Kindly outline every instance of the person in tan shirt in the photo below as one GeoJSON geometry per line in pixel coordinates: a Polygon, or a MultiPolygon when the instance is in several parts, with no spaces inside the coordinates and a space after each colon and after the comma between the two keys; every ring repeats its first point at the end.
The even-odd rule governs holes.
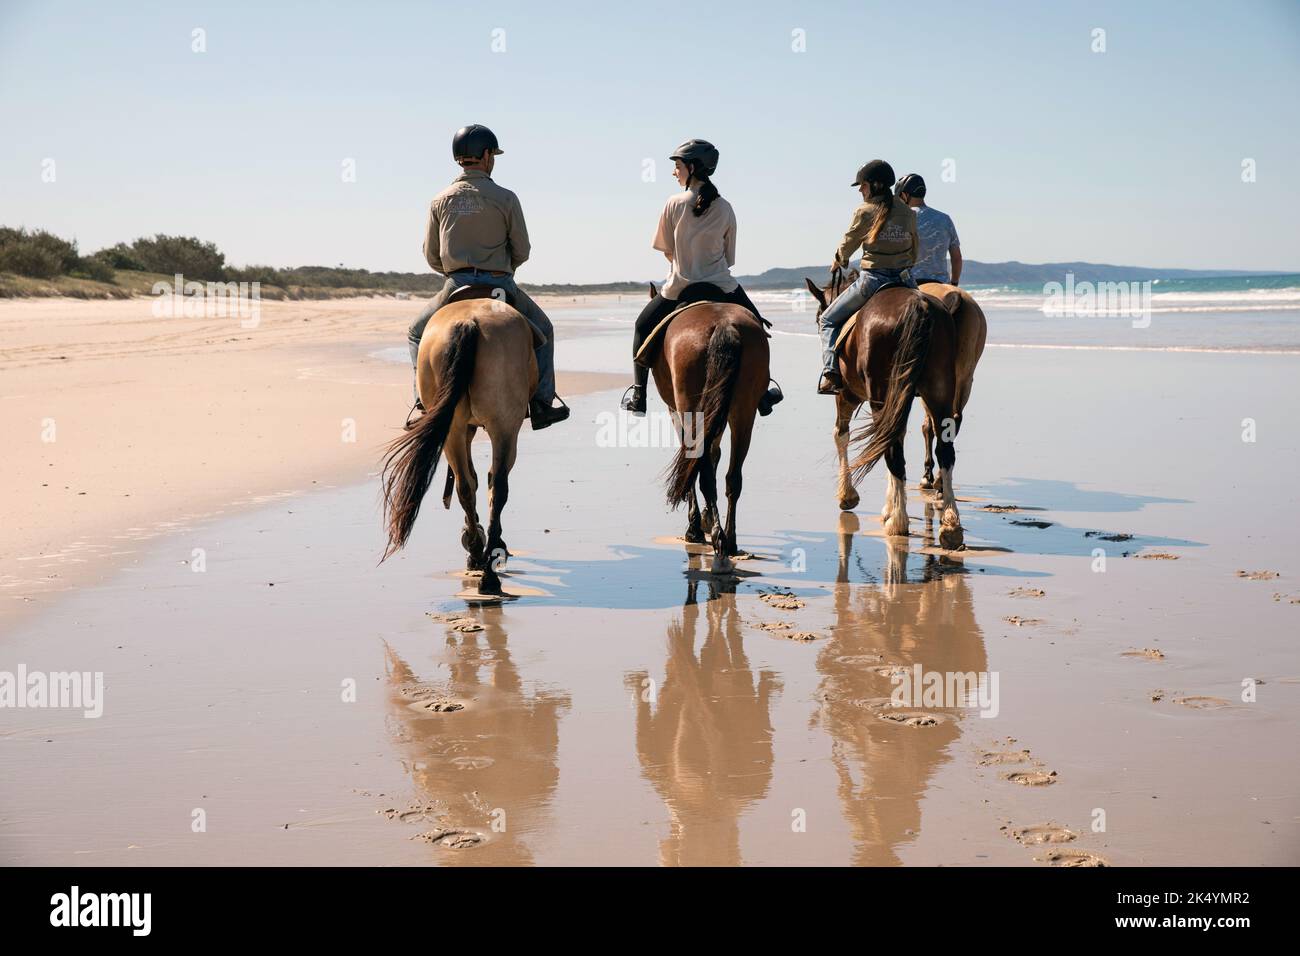
{"type": "MultiPolygon", "coordinates": [[[[528,408],[533,429],[537,430],[567,418],[570,410],[564,405],[553,407],[555,392],[553,327],[547,315],[516,285],[512,274],[530,257],[530,242],[518,196],[491,180],[496,155],[503,153],[494,134],[488,128],[476,124],[460,129],[453,138],[453,156],[462,169],[460,175],[431,201],[423,250],[430,267],[445,276],[443,288],[432,298],[407,332],[413,369],[417,363],[420,341],[429,319],[457,289],[467,285],[486,285],[504,290],[509,303],[539,332],[545,343],[536,349],[539,381],[528,408]]],[[[408,427],[423,410],[417,396],[408,427]]]]}
{"type": "Polygon", "coordinates": [[[899,284],[917,287],[907,270],[918,260],[919,246],[915,214],[908,205],[890,193],[896,177],[889,163],[876,159],[860,168],[853,184],[865,200],[855,211],[850,225],[834,255],[833,269],[846,269],[854,252],[862,248],[859,278],[825,308],[818,319],[823,361],[818,390],[819,394],[836,394],[844,386],[836,366],[835,341],[843,324],[865,304],[875,292],[886,285],[899,284]]]}
{"type": "MultiPolygon", "coordinates": [[[[736,257],[736,217],[733,209],[711,180],[719,161],[719,152],[710,142],[694,138],[679,146],[669,158],[674,162],[674,177],[685,190],[670,197],[663,209],[652,245],[670,262],[667,279],[636,320],[633,339],[633,356],[639,352],[646,338],[660,322],[680,306],[697,301],[721,301],[741,306],[767,324],[730,271],[736,257]]],[[[635,415],[645,415],[649,367],[634,362],[634,384],[625,393],[620,406],[635,415]]],[[[783,397],[778,386],[772,385],[760,401],[759,414],[766,416],[783,397]]]]}

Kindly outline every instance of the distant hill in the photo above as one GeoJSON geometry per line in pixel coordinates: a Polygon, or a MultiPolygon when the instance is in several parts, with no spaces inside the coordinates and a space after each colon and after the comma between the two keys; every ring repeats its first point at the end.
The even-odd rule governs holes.
{"type": "MultiPolygon", "coordinates": [[[[1163,269],[1078,262],[1031,264],[1016,261],[989,263],[965,259],[961,279],[963,285],[986,285],[1035,284],[1064,280],[1066,273],[1072,273],[1077,281],[1138,281],[1180,278],[1216,278],[1242,276],[1275,275],[1277,271],[1163,269]]],[[[805,276],[819,282],[828,276],[829,265],[794,268],[773,268],[756,275],[737,276],[738,281],[746,288],[791,288],[803,286],[805,276]]]]}

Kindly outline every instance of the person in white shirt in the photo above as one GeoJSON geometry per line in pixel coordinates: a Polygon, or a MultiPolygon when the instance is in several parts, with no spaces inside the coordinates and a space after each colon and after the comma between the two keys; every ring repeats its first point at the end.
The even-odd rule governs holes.
{"type": "MultiPolygon", "coordinates": [[[[721,195],[711,180],[719,159],[718,150],[707,141],[692,138],[673,152],[674,177],[685,190],[669,198],[663,210],[652,245],[669,260],[669,274],[655,297],[645,307],[635,323],[633,354],[637,353],[651,331],[676,308],[692,301],[723,301],[743,307],[767,324],[729,270],[735,264],[736,218],[732,206],[721,195]]],[[[629,388],[622,399],[622,408],[637,415],[645,414],[649,367],[633,363],[635,384],[629,388]]],[[[760,414],[767,415],[782,396],[779,388],[772,386],[760,403],[760,414]]]]}

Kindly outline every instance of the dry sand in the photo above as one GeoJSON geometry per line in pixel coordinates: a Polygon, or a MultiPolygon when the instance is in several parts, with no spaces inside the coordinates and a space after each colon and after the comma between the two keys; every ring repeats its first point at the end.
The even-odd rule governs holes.
{"type": "MultiPolygon", "coordinates": [[[[619,392],[576,394],[570,423],[523,439],[504,525],[514,556],[506,588],[527,595],[501,608],[466,608],[457,517],[430,503],[407,550],[381,567],[374,452],[406,412],[406,369],[368,356],[400,341],[410,302],[287,304],[255,348],[200,329],[194,342],[158,328],[108,334],[73,360],[27,361],[120,305],[4,304],[0,324],[31,339],[5,338],[4,420],[14,465],[6,468],[5,593],[37,601],[0,636],[0,669],[103,671],[106,703],[98,720],[67,710],[0,710],[0,861],[12,863],[673,864],[1250,865],[1300,862],[1300,772],[1293,752],[1300,702],[1295,556],[1297,436],[1277,414],[1297,373],[1297,357],[997,349],[984,356],[958,445],[957,483],[970,550],[956,555],[936,549],[928,500],[911,488],[912,538],[880,537],[881,475],[868,477],[857,514],[841,516],[834,505],[830,403],[811,393],[815,341],[777,335],[773,362],[790,398],[758,426],[739,515],[744,577],[722,586],[674,539],[685,519],[660,504],[665,448],[604,447],[600,422],[619,392]],[[999,679],[996,716],[966,705],[890,707],[891,679],[919,665],[928,673],[987,672],[999,679]],[[18,558],[42,552],[68,593],[50,594],[18,558]],[[342,417],[358,420],[356,445],[336,441],[342,417]],[[41,417],[60,423],[57,443],[39,443],[41,417]],[[88,566],[52,556],[94,546],[88,566]],[[1241,442],[1244,417],[1259,420],[1259,441],[1241,442]],[[314,489],[320,489],[237,509],[257,496],[314,489]],[[42,345],[39,314],[62,324],[42,345]],[[113,419],[115,434],[95,426],[84,409],[113,419]],[[82,477],[113,491],[80,497],[82,477]]],[[[592,314],[627,308],[600,302],[553,306],[564,354],[624,360],[624,328],[602,337],[592,314]]],[[[915,484],[921,456],[915,436],[907,449],[915,484]]]]}

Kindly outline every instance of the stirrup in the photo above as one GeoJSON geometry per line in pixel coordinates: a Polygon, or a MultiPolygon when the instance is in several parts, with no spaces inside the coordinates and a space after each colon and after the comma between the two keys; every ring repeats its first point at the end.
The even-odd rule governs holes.
{"type": "Polygon", "coordinates": [[[642,416],[646,415],[646,400],[645,389],[635,384],[626,389],[620,401],[620,407],[634,415],[642,416]]]}
{"type": "Polygon", "coordinates": [[[769,386],[760,399],[758,406],[759,415],[765,417],[771,414],[774,406],[782,401],[784,397],[783,391],[778,383],[770,379],[769,386]]]}
{"type": "Polygon", "coordinates": [[[832,369],[823,371],[817,389],[818,394],[829,395],[837,394],[843,389],[844,385],[842,378],[837,370],[832,369]]]}

